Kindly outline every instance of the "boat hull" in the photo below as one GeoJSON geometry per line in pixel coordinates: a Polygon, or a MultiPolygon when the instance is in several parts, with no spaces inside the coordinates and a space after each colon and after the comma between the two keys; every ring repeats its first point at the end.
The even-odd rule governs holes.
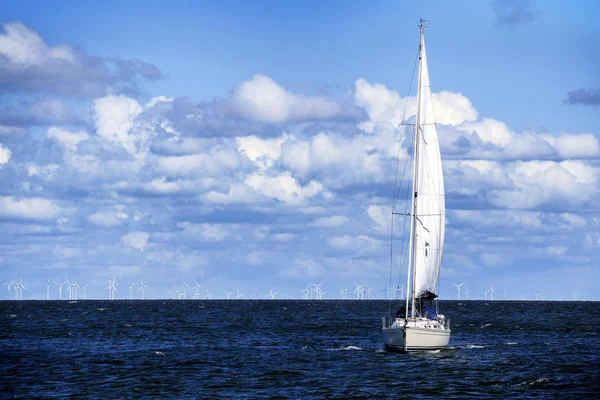
{"type": "Polygon", "coordinates": [[[382,329],[384,340],[384,346],[387,351],[398,352],[425,351],[437,350],[446,348],[449,343],[450,333],[450,329],[445,329],[407,326],[405,327],[391,327],[382,329]]]}

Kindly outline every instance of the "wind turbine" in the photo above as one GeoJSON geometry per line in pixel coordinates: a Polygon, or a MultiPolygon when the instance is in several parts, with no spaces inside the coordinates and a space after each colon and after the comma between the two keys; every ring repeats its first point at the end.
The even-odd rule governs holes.
{"type": "Polygon", "coordinates": [[[67,281],[66,281],[62,283],[59,284],[59,283],[55,281],[53,282],[59,286],[59,300],[62,300],[62,285],[66,284],[67,283],[69,282],[67,281]]]}
{"type": "Polygon", "coordinates": [[[11,281],[11,282],[7,284],[8,294],[8,300],[10,300],[10,287],[14,282],[14,280],[11,281]]]}
{"type": "Polygon", "coordinates": [[[109,280],[110,299],[113,300],[115,300],[115,292],[118,293],[118,291],[115,286],[116,278],[116,276],[109,280]]]}
{"type": "Polygon", "coordinates": [[[179,292],[179,289],[175,289],[178,295],[178,300],[182,299],[182,295],[183,296],[186,294],[182,291],[183,292],[179,292]]]}
{"type": "Polygon", "coordinates": [[[46,278],[45,280],[47,284],[47,300],[50,300],[50,283],[49,279],[46,278]]]}
{"type": "Polygon", "coordinates": [[[344,286],[342,286],[341,289],[340,295],[341,299],[346,299],[347,288],[344,286]]]}
{"type": "Polygon", "coordinates": [[[190,286],[186,284],[184,280],[183,282],[182,280],[183,284],[184,298],[187,299],[187,287],[190,286]]]}
{"type": "Polygon", "coordinates": [[[457,287],[458,294],[457,295],[457,300],[460,300],[460,289],[461,287],[464,283],[465,282],[458,284],[453,283],[453,285],[457,287]]]}
{"type": "Polygon", "coordinates": [[[467,298],[466,296],[466,300],[469,300],[469,293],[472,291],[470,290],[469,289],[465,287],[465,291],[467,298]]]}
{"type": "Polygon", "coordinates": [[[202,287],[202,285],[201,285],[196,282],[195,281],[194,292],[194,298],[196,299],[200,299],[200,290],[202,287]]]}
{"type": "Polygon", "coordinates": [[[25,286],[22,283],[22,278],[20,278],[20,280],[17,286],[18,286],[19,290],[19,300],[22,300],[23,289],[27,290],[25,286]]]}
{"type": "Polygon", "coordinates": [[[278,293],[276,292],[274,293],[271,288],[267,297],[273,300],[275,299],[275,297],[278,293]]]}
{"type": "Polygon", "coordinates": [[[368,285],[367,284],[366,291],[368,298],[369,301],[371,298],[371,290],[372,288],[368,285]]]}
{"type": "Polygon", "coordinates": [[[239,288],[236,288],[237,292],[236,300],[237,299],[241,299],[244,295],[244,294],[240,292],[239,288]]]}
{"type": "Polygon", "coordinates": [[[576,302],[577,298],[577,294],[578,292],[576,289],[573,293],[573,298],[576,302]]]}
{"type": "Polygon", "coordinates": [[[206,299],[211,299],[213,296],[209,291],[207,287],[206,292],[206,299]]]}
{"type": "Polygon", "coordinates": [[[225,289],[225,294],[226,294],[228,301],[230,298],[230,296],[235,292],[229,292],[226,290],[225,289]]]}
{"type": "Polygon", "coordinates": [[[490,284],[490,290],[489,288],[490,296],[490,300],[493,301],[493,295],[497,292],[493,289],[492,284],[490,284]]]}
{"type": "Polygon", "coordinates": [[[83,288],[84,300],[87,300],[87,288],[88,284],[83,284],[83,288]]]}
{"type": "Polygon", "coordinates": [[[257,300],[259,296],[258,293],[258,289],[255,288],[254,290],[255,294],[255,298],[257,298],[257,300]]]}
{"type": "Polygon", "coordinates": [[[137,284],[137,283],[133,282],[135,283],[127,283],[129,284],[130,298],[131,299],[133,299],[133,286],[137,284]]]}
{"type": "Polygon", "coordinates": [[[359,299],[361,298],[361,294],[363,290],[363,289],[362,285],[358,285],[355,281],[354,283],[356,288],[355,287],[355,292],[357,295],[357,299],[359,299]]]}
{"type": "Polygon", "coordinates": [[[144,290],[147,286],[143,283],[143,279],[141,277],[140,282],[140,287],[137,289],[142,291],[142,300],[146,299],[145,298],[145,290],[144,290]]]}

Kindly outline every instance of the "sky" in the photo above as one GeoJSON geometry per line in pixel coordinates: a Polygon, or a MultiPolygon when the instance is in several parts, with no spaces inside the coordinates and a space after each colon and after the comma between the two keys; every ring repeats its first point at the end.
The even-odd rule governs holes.
{"type": "MultiPolygon", "coordinates": [[[[307,283],[322,283],[325,298],[338,298],[343,285],[354,298],[355,283],[371,287],[371,298],[379,298],[390,279],[390,238],[391,208],[396,166],[406,163],[411,132],[401,124],[414,118],[414,90],[409,90],[418,49],[418,18],[431,20],[425,39],[443,163],[446,197],[446,237],[439,288],[441,299],[457,297],[456,283],[464,282],[471,299],[482,298],[491,284],[500,298],[531,300],[543,289],[543,299],[577,299],[600,300],[597,284],[600,280],[600,128],[600,28],[595,19],[600,11],[597,1],[562,2],[502,0],[456,2],[338,1],[104,2],[7,0],[0,5],[0,263],[0,298],[7,299],[6,283],[22,279],[24,299],[46,299],[46,280],[86,283],[88,298],[108,298],[108,278],[116,277],[117,298],[129,298],[129,283],[144,281],[146,298],[174,298],[184,281],[220,298],[239,288],[246,298],[264,298],[271,289],[281,298],[300,298],[307,283]]],[[[394,251],[392,281],[396,284],[401,253],[394,251]]],[[[51,284],[51,298],[58,298],[58,285],[51,284]]]]}

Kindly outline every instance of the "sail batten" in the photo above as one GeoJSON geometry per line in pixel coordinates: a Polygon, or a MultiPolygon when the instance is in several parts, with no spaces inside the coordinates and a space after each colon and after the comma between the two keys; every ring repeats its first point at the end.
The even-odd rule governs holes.
{"type": "Polygon", "coordinates": [[[419,149],[419,155],[415,168],[417,177],[415,218],[419,221],[415,224],[414,241],[414,289],[413,294],[418,297],[428,292],[433,293],[438,292],[436,286],[441,263],[445,231],[445,195],[439,143],[435,121],[424,40],[421,40],[421,60],[419,94],[419,119],[417,123],[419,127],[418,143],[419,149]]]}

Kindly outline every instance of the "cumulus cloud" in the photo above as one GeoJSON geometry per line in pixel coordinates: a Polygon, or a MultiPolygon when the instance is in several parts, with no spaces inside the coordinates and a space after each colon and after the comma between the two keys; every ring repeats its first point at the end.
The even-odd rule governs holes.
{"type": "Polygon", "coordinates": [[[269,176],[258,174],[249,175],[244,182],[248,186],[268,197],[274,198],[282,202],[292,204],[301,204],[307,198],[315,196],[324,190],[323,186],[319,183],[315,181],[310,181],[306,186],[301,186],[296,179],[292,177],[290,173],[285,173],[275,176],[269,176]]]}
{"type": "Polygon", "coordinates": [[[94,100],[94,118],[97,134],[106,140],[120,144],[130,153],[136,152],[136,143],[138,139],[134,136],[130,135],[135,119],[141,112],[142,108],[137,101],[131,98],[122,96],[108,96],[94,100]]]}
{"type": "Polygon", "coordinates": [[[0,164],[4,164],[8,162],[10,160],[11,154],[11,153],[10,149],[6,148],[3,147],[1,143],[0,146],[0,164]]]}
{"type": "MultiPolygon", "coordinates": [[[[416,97],[403,98],[395,91],[389,90],[384,84],[371,83],[361,78],[355,82],[354,96],[356,104],[363,108],[368,113],[369,119],[358,125],[367,132],[372,132],[377,123],[388,123],[395,127],[401,125],[403,116],[406,121],[416,115],[417,107],[416,97]]],[[[459,125],[466,121],[473,121],[477,119],[478,114],[468,98],[459,93],[444,91],[432,94],[437,124],[448,125],[459,125]]]]}
{"type": "Polygon", "coordinates": [[[126,221],[129,217],[128,214],[124,212],[124,207],[118,206],[111,209],[97,212],[92,214],[88,216],[88,220],[95,225],[103,227],[111,227],[120,226],[125,219],[126,221]]]}
{"type": "Polygon", "coordinates": [[[345,225],[349,220],[348,216],[338,215],[334,215],[336,216],[318,218],[314,221],[312,225],[316,227],[321,227],[328,228],[339,227],[345,225]]]}
{"type": "Polygon", "coordinates": [[[37,197],[17,199],[11,196],[2,196],[0,199],[0,216],[7,218],[43,220],[52,220],[57,219],[64,210],[52,200],[37,197]]]}
{"type": "Polygon", "coordinates": [[[13,21],[1,24],[0,42],[0,88],[15,90],[49,92],[67,96],[82,97],[103,96],[109,87],[130,91],[138,91],[138,81],[161,78],[161,73],[154,65],[138,60],[111,59],[91,56],[66,44],[49,45],[34,31],[20,22],[13,21]]]}
{"type": "Polygon", "coordinates": [[[365,235],[351,236],[353,235],[344,235],[342,236],[334,236],[327,239],[330,246],[337,249],[350,251],[359,253],[360,254],[378,251],[382,249],[382,242],[380,241],[365,235]]]}
{"type": "Polygon", "coordinates": [[[373,221],[375,223],[373,227],[378,232],[384,234],[389,234],[391,227],[391,207],[387,206],[375,205],[369,205],[367,209],[367,214],[373,221]]]}
{"type": "Polygon", "coordinates": [[[198,224],[187,222],[177,223],[177,226],[193,237],[200,238],[207,241],[217,242],[221,241],[230,236],[230,232],[226,229],[226,225],[220,224],[212,224],[208,223],[198,224]]]}
{"type": "Polygon", "coordinates": [[[267,169],[274,166],[275,162],[281,157],[281,146],[287,139],[287,134],[279,137],[271,139],[262,139],[255,136],[237,137],[236,142],[238,147],[238,151],[256,164],[261,169],[267,169]]]}
{"type": "Polygon", "coordinates": [[[66,149],[73,151],[77,151],[77,146],[80,142],[88,139],[89,135],[84,131],[79,131],[73,132],[57,127],[53,126],[48,129],[47,133],[47,137],[57,142],[66,149]]]}
{"type": "Polygon", "coordinates": [[[338,103],[325,97],[305,96],[291,93],[280,86],[272,79],[261,74],[257,74],[247,81],[241,83],[234,89],[231,98],[231,106],[234,111],[244,118],[265,123],[277,124],[291,122],[318,120],[343,119],[352,116],[338,103]]]}
{"type": "Polygon", "coordinates": [[[150,235],[146,232],[140,231],[135,231],[122,236],[121,237],[121,241],[127,245],[142,251],[145,249],[150,235]]]}

